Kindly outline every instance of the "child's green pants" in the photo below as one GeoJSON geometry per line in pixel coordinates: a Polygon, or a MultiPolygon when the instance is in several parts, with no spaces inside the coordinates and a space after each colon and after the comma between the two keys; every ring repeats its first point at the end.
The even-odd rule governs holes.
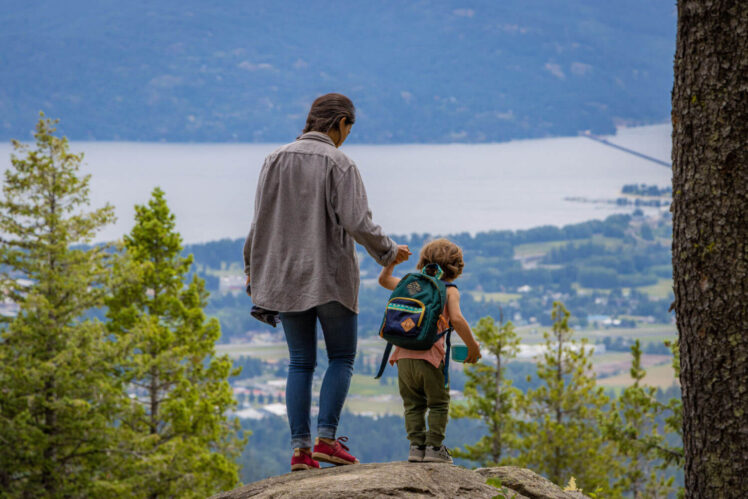
{"type": "Polygon", "coordinates": [[[445,437],[450,399],[448,389],[444,385],[444,376],[442,370],[434,367],[431,363],[420,359],[403,358],[397,360],[399,389],[404,405],[404,416],[407,436],[411,444],[418,445],[441,446],[445,437]],[[428,409],[428,430],[426,424],[426,413],[428,409]]]}

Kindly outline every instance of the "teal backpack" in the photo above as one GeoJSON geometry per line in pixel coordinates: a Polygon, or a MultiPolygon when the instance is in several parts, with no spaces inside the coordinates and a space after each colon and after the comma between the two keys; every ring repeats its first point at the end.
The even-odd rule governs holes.
{"type": "Polygon", "coordinates": [[[438,331],[438,321],[445,307],[447,299],[446,287],[457,287],[441,280],[444,271],[436,264],[429,264],[419,273],[410,273],[404,276],[393,291],[387,304],[379,334],[387,343],[376,379],[382,376],[391,352],[393,345],[412,350],[428,350],[440,339],[446,335],[446,354],[444,364],[445,387],[448,386],[448,366],[451,346],[450,335],[453,329],[451,325],[446,331],[438,331]]]}

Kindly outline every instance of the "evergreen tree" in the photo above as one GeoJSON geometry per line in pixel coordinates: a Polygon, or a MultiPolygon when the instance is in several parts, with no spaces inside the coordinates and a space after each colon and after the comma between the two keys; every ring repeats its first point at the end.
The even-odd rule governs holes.
{"type": "Polygon", "coordinates": [[[665,497],[672,492],[673,477],[666,479],[661,471],[671,463],[682,464],[682,452],[668,447],[665,436],[661,431],[658,420],[665,416],[670,407],[656,400],[656,388],[641,384],[646,372],[641,366],[641,349],[639,339],[631,348],[632,356],[632,365],[630,373],[634,383],[625,389],[611,407],[610,417],[601,422],[605,438],[615,442],[623,468],[616,484],[635,499],[665,497]]]}
{"type": "Polygon", "coordinates": [[[102,305],[108,272],[107,248],[75,249],[73,245],[90,242],[98,230],[115,219],[111,205],[87,212],[90,175],[80,176],[79,169],[83,155],[70,153],[67,139],[54,136],[55,122],[42,116],[36,127],[35,147],[13,141],[12,165],[5,173],[0,211],[0,291],[21,308],[15,317],[4,317],[0,335],[0,495],[14,497],[101,497],[116,494],[119,490],[108,474],[108,456],[113,450],[114,421],[118,406],[125,394],[113,373],[117,357],[117,344],[108,340],[106,328],[100,322],[86,318],[86,312],[102,305]]]}
{"type": "Polygon", "coordinates": [[[237,485],[238,469],[233,460],[242,442],[236,436],[238,422],[229,420],[225,413],[236,405],[227,377],[236,375],[227,356],[215,356],[215,343],[221,334],[217,319],[207,320],[203,310],[208,298],[201,279],[196,276],[185,286],[184,280],[192,263],[192,256],[182,257],[181,237],[175,230],[175,218],[168,208],[162,190],[155,188],[147,205],[136,206],[135,226],[124,240],[124,253],[116,266],[117,283],[107,304],[110,330],[128,348],[128,359],[122,372],[132,394],[132,405],[121,421],[133,451],[138,457],[122,464],[132,495],[147,497],[202,497],[237,485]]]}
{"type": "Polygon", "coordinates": [[[673,227],[672,250],[674,303],[682,363],[681,373],[685,490],[688,498],[745,498],[748,475],[748,313],[748,171],[748,30],[748,6],[744,0],[682,1],[677,2],[678,15],[672,98],[672,157],[673,227]]]}
{"type": "Polygon", "coordinates": [[[473,331],[482,348],[489,351],[495,360],[495,366],[485,361],[474,365],[465,365],[464,369],[468,378],[464,390],[467,401],[466,405],[452,405],[450,415],[454,418],[470,418],[483,420],[489,432],[473,445],[465,445],[465,450],[456,449],[452,452],[454,456],[479,462],[483,466],[496,466],[500,463],[504,450],[516,447],[516,442],[514,438],[516,423],[513,417],[514,406],[513,399],[518,396],[519,391],[511,386],[511,381],[504,378],[505,364],[507,360],[513,358],[518,350],[519,340],[511,322],[497,324],[492,317],[481,318],[473,331]]]}
{"type": "Polygon", "coordinates": [[[609,487],[609,476],[616,474],[616,464],[613,457],[613,446],[605,442],[597,426],[608,400],[601,387],[597,386],[590,359],[592,352],[585,339],[580,342],[571,339],[573,333],[568,324],[570,314],[560,302],[554,302],[551,317],[553,321],[552,333],[544,332],[546,350],[537,365],[537,376],[542,384],[536,389],[527,391],[518,401],[520,411],[518,455],[510,461],[545,475],[554,483],[564,486],[573,476],[581,489],[591,492],[601,489],[608,498],[616,492],[609,487]]]}

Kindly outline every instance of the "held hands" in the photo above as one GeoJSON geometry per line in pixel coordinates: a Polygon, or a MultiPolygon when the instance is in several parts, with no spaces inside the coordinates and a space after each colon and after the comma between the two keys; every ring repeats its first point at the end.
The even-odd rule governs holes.
{"type": "Polygon", "coordinates": [[[467,356],[464,362],[472,364],[476,363],[481,357],[480,348],[477,342],[474,341],[467,345],[468,351],[467,356]]]}
{"type": "Polygon", "coordinates": [[[409,249],[407,245],[398,245],[396,258],[394,262],[395,265],[399,264],[409,259],[409,256],[413,254],[409,249]]]}

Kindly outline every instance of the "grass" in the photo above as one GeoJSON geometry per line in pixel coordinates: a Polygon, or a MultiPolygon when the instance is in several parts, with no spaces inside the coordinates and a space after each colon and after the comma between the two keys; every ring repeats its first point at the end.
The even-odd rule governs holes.
{"type": "Polygon", "coordinates": [[[600,235],[596,235],[589,239],[591,242],[604,245],[607,249],[613,249],[618,248],[624,245],[623,239],[602,236],[600,235]]]}
{"type": "Polygon", "coordinates": [[[351,380],[348,399],[346,399],[345,408],[354,413],[371,413],[381,415],[389,414],[402,415],[403,411],[402,402],[399,395],[397,384],[389,384],[389,378],[387,384],[381,384],[379,380],[375,380],[371,375],[364,375],[354,374],[351,380]]]}
{"type": "Polygon", "coordinates": [[[672,279],[660,278],[656,284],[648,286],[638,287],[638,290],[647,294],[653,298],[662,299],[670,297],[673,293],[673,284],[672,279]]]}
{"type": "Polygon", "coordinates": [[[278,360],[288,358],[288,351],[285,343],[280,344],[266,345],[236,344],[222,344],[216,345],[216,354],[226,354],[233,358],[244,356],[259,358],[263,360],[278,360]]]}
{"type": "Polygon", "coordinates": [[[403,407],[402,402],[399,398],[383,401],[367,399],[357,399],[348,397],[343,408],[355,414],[367,413],[381,415],[403,415],[403,407]]]}
{"type": "MultiPolygon", "coordinates": [[[[551,249],[565,245],[572,241],[548,241],[550,242],[529,243],[518,245],[514,247],[514,254],[515,258],[525,257],[535,255],[540,255],[547,254],[551,249]]],[[[589,239],[579,239],[572,242],[580,244],[589,241],[589,239]]]]}
{"type": "Polygon", "coordinates": [[[600,355],[593,355],[591,358],[592,364],[595,365],[617,363],[626,363],[626,365],[630,365],[631,359],[631,354],[626,352],[613,352],[609,353],[605,353],[600,355]]]}
{"type": "MultiPolygon", "coordinates": [[[[667,388],[678,382],[674,375],[672,364],[668,363],[651,367],[646,370],[646,375],[642,382],[645,385],[662,388],[667,388]]],[[[632,384],[632,380],[628,372],[626,372],[614,376],[598,380],[598,385],[606,387],[625,387],[632,384]]]]}
{"type": "Polygon", "coordinates": [[[618,248],[624,244],[621,239],[596,235],[592,237],[580,239],[521,244],[514,247],[514,254],[515,258],[525,257],[535,255],[544,255],[551,251],[551,249],[564,246],[568,244],[572,244],[576,246],[591,242],[604,245],[608,249],[618,248]]]}
{"type": "Polygon", "coordinates": [[[653,342],[660,342],[677,337],[677,330],[675,325],[669,324],[655,324],[632,328],[589,329],[585,330],[575,330],[575,337],[580,338],[587,338],[594,343],[596,339],[601,339],[605,337],[614,337],[618,336],[626,338],[639,339],[643,345],[653,342]]]}
{"type": "Polygon", "coordinates": [[[392,395],[399,396],[397,384],[392,385],[386,384],[382,385],[379,380],[374,379],[373,376],[366,375],[354,374],[352,377],[349,392],[352,395],[357,395],[363,397],[371,397],[385,395],[392,395]]]}

